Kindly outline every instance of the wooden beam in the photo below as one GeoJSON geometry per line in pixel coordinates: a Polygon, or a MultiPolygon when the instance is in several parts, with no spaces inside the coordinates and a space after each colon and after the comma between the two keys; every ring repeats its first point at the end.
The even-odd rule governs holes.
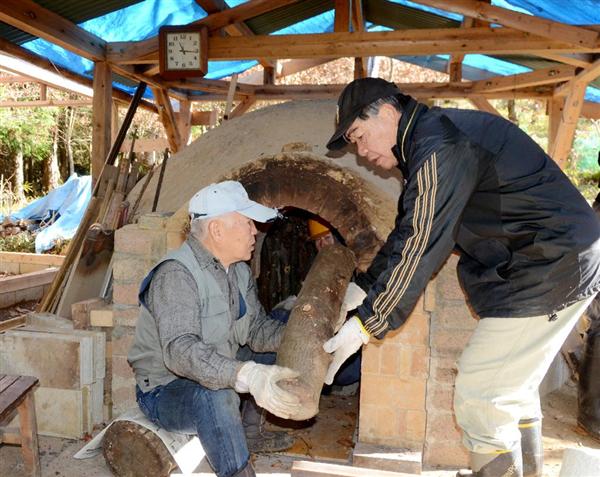
{"type": "Polygon", "coordinates": [[[170,99],[166,90],[158,88],[151,88],[157,104],[159,113],[169,144],[170,149],[173,154],[179,151],[182,144],[180,135],[178,130],[176,118],[172,107],[170,99]]]}
{"type": "Polygon", "coordinates": [[[559,126],[563,110],[565,103],[565,99],[561,97],[552,97],[547,100],[548,129],[548,141],[546,151],[549,155],[554,149],[554,145],[556,141],[559,126]]]}
{"type": "Polygon", "coordinates": [[[575,76],[575,67],[568,65],[563,65],[532,71],[532,72],[503,76],[499,76],[477,81],[471,83],[473,92],[489,92],[516,89],[523,87],[530,87],[542,85],[553,84],[569,80],[575,76]]]}
{"type": "Polygon", "coordinates": [[[181,141],[181,147],[185,146],[189,143],[191,128],[191,103],[188,99],[183,101],[179,101],[179,111],[175,113],[178,129],[181,141]]]}
{"type": "Polygon", "coordinates": [[[277,78],[285,77],[311,68],[332,61],[331,59],[325,58],[314,58],[310,59],[304,59],[292,60],[281,62],[281,70],[276,74],[277,78]]]}
{"type": "MultiPolygon", "coordinates": [[[[170,146],[166,138],[156,138],[154,139],[136,139],[134,146],[134,152],[137,153],[159,151],[163,151],[170,146]]],[[[131,146],[131,140],[125,140],[121,147],[120,152],[125,153],[129,153],[131,146]]]]}
{"type": "Polygon", "coordinates": [[[215,109],[208,111],[193,111],[191,117],[191,122],[192,126],[199,125],[203,125],[212,127],[216,125],[218,117],[218,111],[215,109]]]}
{"type": "Polygon", "coordinates": [[[583,104],[586,86],[586,83],[580,82],[574,83],[566,99],[556,134],[556,138],[550,151],[550,156],[558,163],[561,168],[566,167],[568,156],[572,146],[577,124],[583,104]]]}
{"type": "Polygon", "coordinates": [[[106,42],[98,37],[51,11],[30,0],[1,0],[0,5],[0,20],[25,32],[53,43],[92,61],[99,61],[106,59],[106,42]]]}
{"type": "Polygon", "coordinates": [[[92,125],[92,150],[91,169],[92,181],[95,182],[99,177],[111,147],[111,132],[112,102],[111,98],[112,86],[112,73],[109,65],[105,62],[96,62],[94,67],[92,125]]]}
{"type": "Polygon", "coordinates": [[[37,81],[29,77],[15,74],[11,74],[10,76],[1,77],[0,80],[0,84],[25,83],[33,83],[37,82],[37,81]]]}
{"type": "Polygon", "coordinates": [[[13,276],[6,277],[0,280],[2,293],[7,293],[47,285],[51,283],[58,272],[58,268],[54,267],[13,276]]]}
{"type": "MultiPolygon", "coordinates": [[[[451,54],[451,56],[447,66],[447,72],[449,76],[449,83],[460,83],[462,80],[462,64],[465,55],[461,53],[451,54]]],[[[460,28],[471,28],[474,26],[475,20],[470,17],[464,17],[460,28]]]]}
{"type": "Polygon", "coordinates": [[[500,112],[485,98],[477,96],[473,96],[468,99],[478,110],[486,112],[500,116],[502,116],[500,112]]]}
{"type": "Polygon", "coordinates": [[[555,96],[566,96],[570,92],[574,85],[578,84],[582,84],[586,86],[593,80],[600,76],[600,58],[587,68],[580,71],[567,83],[556,88],[555,92],[555,96]]]}
{"type": "Polygon", "coordinates": [[[517,12],[488,4],[477,0],[415,0],[417,3],[487,21],[491,23],[497,23],[525,32],[566,43],[576,47],[582,47],[595,48],[598,44],[598,33],[587,29],[517,12]]]}
{"type": "Polygon", "coordinates": [[[38,100],[16,101],[0,101],[0,108],[11,108],[54,107],[82,107],[93,106],[93,99],[79,100],[50,100],[38,100]]]}
{"type": "Polygon", "coordinates": [[[548,52],[538,52],[537,56],[554,61],[578,67],[586,68],[590,66],[593,62],[593,54],[587,53],[560,54],[548,52]]]}
{"type": "MultiPolygon", "coordinates": [[[[223,80],[210,80],[202,78],[189,78],[181,80],[165,81],[163,86],[170,88],[180,88],[195,91],[201,91],[211,93],[223,93],[227,94],[230,89],[230,82],[223,80]]],[[[235,97],[247,96],[254,94],[254,89],[253,85],[241,84],[238,82],[235,86],[235,97]]]]}
{"type": "MultiPolygon", "coordinates": [[[[68,79],[86,87],[93,87],[93,80],[56,65],[48,60],[21,47],[11,43],[4,39],[0,38],[0,50],[14,57],[25,61],[39,68],[43,69],[47,73],[68,79]]],[[[130,103],[132,96],[120,90],[112,88],[112,97],[117,100],[124,103],[130,103]]],[[[34,81],[43,82],[54,88],[59,88],[59,86],[48,80],[48,75],[44,74],[44,76],[38,75],[31,78],[34,81]]],[[[153,112],[157,112],[155,105],[143,99],[140,103],[140,107],[153,112]]]]}
{"type": "Polygon", "coordinates": [[[280,58],[328,58],[382,55],[384,56],[446,54],[461,53],[502,54],[536,53],[542,50],[548,50],[561,53],[572,51],[572,46],[559,42],[532,36],[528,34],[505,28],[483,28],[453,29],[425,29],[376,32],[327,33],[323,34],[256,36],[247,38],[242,42],[233,38],[211,38],[208,47],[208,55],[211,60],[253,59],[257,57],[280,58]]]}
{"type": "Polygon", "coordinates": [[[243,99],[229,114],[227,118],[229,120],[242,115],[247,112],[249,108],[253,106],[256,101],[254,97],[250,96],[243,99]]]}
{"type": "Polygon", "coordinates": [[[334,23],[334,32],[346,32],[350,31],[350,4],[351,0],[335,0],[334,3],[335,12],[334,23]]]}
{"type": "MultiPolygon", "coordinates": [[[[228,9],[230,7],[222,0],[195,0],[207,13],[209,15],[228,9]]],[[[229,36],[254,36],[254,32],[243,22],[225,26],[223,29],[229,36]]],[[[273,67],[273,62],[265,59],[259,59],[260,64],[265,67],[273,67]]]]}
{"type": "Polygon", "coordinates": [[[595,102],[585,101],[582,108],[581,116],[589,119],[593,119],[597,120],[600,119],[600,104],[595,102]]]}
{"type": "MultiPolygon", "coordinates": [[[[210,15],[190,24],[195,25],[204,25],[208,27],[210,31],[215,31],[225,27],[282,7],[298,2],[300,0],[252,0],[231,8],[210,15]]],[[[110,62],[122,64],[133,63],[154,63],[158,62],[158,35],[146,40],[135,42],[113,42],[107,44],[107,57],[110,62]]],[[[239,39],[231,38],[238,43],[239,39]]],[[[214,41],[212,37],[209,42],[214,41]]]]}

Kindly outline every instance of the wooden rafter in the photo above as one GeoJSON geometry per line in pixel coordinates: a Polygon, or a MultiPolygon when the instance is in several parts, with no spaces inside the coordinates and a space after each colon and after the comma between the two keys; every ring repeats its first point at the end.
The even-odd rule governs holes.
{"type": "MultiPolygon", "coordinates": [[[[201,78],[189,78],[180,80],[167,81],[164,83],[166,87],[186,89],[194,91],[200,91],[210,93],[222,93],[227,94],[230,88],[230,82],[225,80],[212,80],[201,78]]],[[[235,89],[235,98],[248,96],[255,94],[252,85],[242,84],[237,81],[235,89]]]]}
{"type": "Polygon", "coordinates": [[[513,75],[501,76],[476,81],[471,83],[473,92],[491,92],[496,91],[511,90],[524,87],[530,87],[557,83],[567,81],[575,76],[575,67],[566,65],[563,65],[513,75]]]}
{"type": "Polygon", "coordinates": [[[172,153],[176,153],[181,148],[181,137],[178,129],[177,120],[168,95],[166,89],[155,88],[151,88],[157,104],[159,115],[163,124],[170,148],[172,153]]]}
{"type": "Polygon", "coordinates": [[[586,83],[580,82],[578,83],[573,83],[565,101],[559,123],[556,129],[556,135],[552,143],[552,147],[549,152],[551,156],[561,167],[565,166],[567,161],[569,152],[571,149],[578,120],[580,116],[584,101],[586,83]]]}
{"type": "MultiPolygon", "coordinates": [[[[197,25],[204,25],[208,27],[209,31],[215,31],[230,25],[242,22],[248,19],[284,6],[298,2],[300,0],[251,0],[246,3],[210,15],[190,24],[197,25]]],[[[158,60],[158,35],[146,40],[135,42],[115,42],[107,44],[107,57],[110,62],[120,64],[137,63],[156,63],[158,60]]],[[[234,37],[229,37],[236,43],[240,41],[234,37]]],[[[252,58],[257,58],[260,54],[252,58]]]]}
{"type": "Polygon", "coordinates": [[[227,119],[230,120],[234,118],[242,115],[247,112],[249,108],[253,106],[256,101],[255,96],[248,96],[241,100],[236,106],[228,115],[227,119]]]}
{"type": "Polygon", "coordinates": [[[488,99],[478,96],[470,96],[469,100],[478,110],[486,112],[500,116],[502,116],[498,110],[490,103],[488,99]]]}
{"type": "Polygon", "coordinates": [[[477,0],[415,0],[417,3],[487,21],[491,23],[497,23],[525,32],[566,43],[576,47],[594,48],[598,46],[598,33],[587,29],[517,12],[488,4],[477,0]]]}
{"type": "MultiPolygon", "coordinates": [[[[208,55],[211,60],[253,59],[258,56],[272,58],[328,58],[382,55],[394,56],[399,55],[418,55],[468,53],[518,54],[523,53],[535,54],[541,50],[567,53],[573,50],[570,45],[505,28],[482,28],[454,29],[426,29],[373,32],[364,32],[293,35],[258,36],[246,38],[242,43],[234,38],[211,38],[208,48],[208,55]]],[[[595,49],[600,52],[600,48],[595,49]]]]}
{"type": "MultiPolygon", "coordinates": [[[[462,80],[462,64],[465,55],[462,53],[455,53],[451,55],[451,56],[447,66],[447,72],[449,76],[449,81],[452,83],[460,83],[462,80]]],[[[461,27],[465,29],[472,28],[475,22],[473,18],[469,17],[465,17],[462,22],[461,27]]]]}
{"type": "Polygon", "coordinates": [[[104,60],[106,56],[106,41],[90,33],[55,13],[39,5],[31,0],[1,0],[0,5],[0,20],[23,31],[51,42],[92,61],[104,60]]]}
{"type": "MultiPolygon", "coordinates": [[[[213,14],[228,9],[229,7],[224,0],[196,0],[196,2],[206,11],[208,15],[213,14]]],[[[239,22],[225,27],[222,29],[230,36],[254,36],[254,32],[243,22],[239,22]]],[[[273,67],[273,62],[265,59],[259,59],[259,63],[265,67],[273,67]]]]}
{"type": "Polygon", "coordinates": [[[564,96],[568,94],[573,86],[577,84],[583,84],[586,86],[593,80],[600,76],[600,59],[597,60],[588,67],[580,71],[567,83],[558,87],[555,91],[555,96],[564,96]]]}
{"type": "Polygon", "coordinates": [[[559,54],[548,52],[538,52],[537,56],[555,61],[562,63],[568,64],[573,66],[586,68],[590,66],[593,62],[593,54],[587,53],[559,54]]]}
{"type": "Polygon", "coordinates": [[[92,99],[80,100],[45,100],[41,99],[39,100],[15,101],[0,101],[0,108],[12,108],[35,107],[81,107],[92,106],[92,99]]]}

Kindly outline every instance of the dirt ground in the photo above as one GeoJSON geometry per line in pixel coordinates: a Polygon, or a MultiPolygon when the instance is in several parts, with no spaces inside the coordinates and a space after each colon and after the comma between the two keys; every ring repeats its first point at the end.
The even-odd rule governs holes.
{"type": "MultiPolygon", "coordinates": [[[[578,430],[576,423],[576,385],[569,383],[543,399],[544,425],[543,431],[545,460],[544,477],[558,477],[563,451],[567,448],[584,446],[600,450],[600,443],[578,430]]],[[[85,443],[78,441],[47,437],[41,437],[39,443],[42,468],[42,477],[110,477],[111,473],[105,463],[102,455],[86,460],[77,460],[72,457],[85,443]]],[[[285,455],[253,456],[258,475],[264,477],[280,477],[289,476],[292,463],[300,458],[285,455]]],[[[0,476],[22,477],[26,476],[22,463],[19,446],[3,445],[0,449],[0,476]]],[[[454,477],[457,469],[425,469],[422,475],[429,477],[454,477]]],[[[203,462],[200,466],[200,474],[193,475],[213,476],[207,464],[203,462]]],[[[590,469],[590,476],[562,476],[565,477],[600,477],[600,469],[590,469]]],[[[303,460],[311,460],[308,456],[303,460]]],[[[148,476],[153,475],[149,471],[148,476]]]]}

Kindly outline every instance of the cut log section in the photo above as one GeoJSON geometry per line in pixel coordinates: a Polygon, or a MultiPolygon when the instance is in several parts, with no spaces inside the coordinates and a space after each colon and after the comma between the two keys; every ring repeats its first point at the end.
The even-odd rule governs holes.
{"type": "Polygon", "coordinates": [[[140,425],[130,421],[115,421],[107,430],[103,439],[103,452],[106,462],[115,476],[120,477],[144,477],[150,474],[156,477],[169,477],[172,471],[178,467],[168,450],[159,437],[150,430],[140,425]]]}
{"type": "Polygon", "coordinates": [[[340,315],[340,310],[347,287],[356,265],[356,258],[351,250],[341,245],[335,244],[322,249],[314,260],[300,292],[287,324],[277,356],[276,364],[297,370],[300,374],[299,379],[280,382],[282,387],[300,397],[302,406],[291,419],[298,420],[309,419],[318,413],[319,398],[331,357],[322,347],[325,341],[332,337],[342,323],[345,317],[340,315]]]}

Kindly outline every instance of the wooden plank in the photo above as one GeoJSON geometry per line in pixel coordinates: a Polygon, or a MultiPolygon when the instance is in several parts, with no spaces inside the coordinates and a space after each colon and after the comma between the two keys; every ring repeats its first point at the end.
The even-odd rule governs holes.
{"type": "Polygon", "coordinates": [[[585,83],[575,83],[572,88],[566,99],[562,113],[553,147],[550,151],[550,155],[558,164],[562,169],[566,166],[569,153],[572,146],[578,119],[579,119],[584,100],[586,85],[585,83]]]}
{"type": "Polygon", "coordinates": [[[218,110],[214,109],[209,111],[193,111],[192,114],[191,123],[194,127],[194,125],[200,125],[215,126],[217,122],[218,110]]]}
{"type": "Polygon", "coordinates": [[[231,111],[233,103],[234,95],[235,95],[238,75],[237,73],[233,74],[227,96],[226,104],[224,112],[223,119],[227,120],[231,111]]]}
{"type": "Polygon", "coordinates": [[[26,273],[19,275],[6,277],[0,280],[1,293],[5,293],[41,286],[46,285],[52,282],[57,274],[58,268],[53,267],[48,269],[26,273]]]}
{"type": "Polygon", "coordinates": [[[3,332],[23,325],[27,322],[26,316],[19,316],[21,317],[17,317],[6,320],[0,322],[0,332],[3,332]]]}
{"type": "Polygon", "coordinates": [[[577,83],[581,83],[586,85],[591,81],[597,78],[600,74],[600,59],[594,62],[588,67],[580,71],[578,71],[574,78],[573,78],[567,83],[556,88],[555,92],[555,96],[566,96],[572,87],[577,83]]]}
{"type": "Polygon", "coordinates": [[[500,112],[486,99],[482,97],[473,96],[469,98],[472,103],[478,110],[483,111],[500,116],[502,116],[500,112]]]}
{"type": "Polygon", "coordinates": [[[57,14],[43,7],[31,0],[1,0],[0,5],[0,20],[21,30],[60,46],[65,49],[90,60],[97,61],[105,59],[106,42],[102,39],[78,26],[57,14]]]}
{"type": "Polygon", "coordinates": [[[242,115],[250,109],[254,105],[256,101],[254,97],[246,97],[232,110],[227,119],[232,119],[242,115]]]}
{"type": "Polygon", "coordinates": [[[494,6],[475,0],[415,0],[417,3],[444,10],[465,15],[492,23],[496,23],[529,33],[571,44],[576,47],[596,47],[598,42],[598,33],[587,29],[558,22],[494,6]]]}
{"type": "MultiPolygon", "coordinates": [[[[28,62],[51,73],[56,74],[69,79],[81,85],[89,87],[93,87],[93,81],[86,77],[77,74],[67,69],[54,64],[48,60],[2,38],[0,38],[0,49],[4,52],[28,62]]],[[[131,95],[115,88],[112,88],[112,97],[118,101],[127,103],[131,102],[131,95]]],[[[156,113],[156,106],[147,101],[143,100],[140,103],[140,107],[156,113]]],[[[53,83],[49,85],[57,89],[58,86],[53,83]]],[[[39,81],[43,81],[45,78],[34,78],[39,81]]]]}
{"type": "Polygon", "coordinates": [[[335,0],[334,3],[335,12],[334,25],[334,32],[346,32],[350,31],[350,0],[335,0]]]}
{"type": "Polygon", "coordinates": [[[179,111],[175,113],[176,121],[178,128],[181,140],[181,145],[182,147],[186,146],[189,142],[191,129],[191,102],[188,100],[183,100],[179,102],[179,111]]]}
{"type": "Polygon", "coordinates": [[[54,100],[35,100],[13,101],[0,101],[0,108],[21,108],[44,107],[85,107],[94,105],[92,100],[54,100]]]}
{"type": "Polygon", "coordinates": [[[568,65],[562,65],[553,67],[537,70],[531,72],[512,75],[494,77],[472,82],[471,90],[475,92],[496,91],[509,90],[524,87],[530,87],[549,84],[554,84],[572,79],[575,75],[575,67],[568,65]]]}
{"type": "MultiPolygon", "coordinates": [[[[231,82],[224,80],[213,80],[201,78],[187,78],[187,79],[168,81],[164,83],[167,88],[181,88],[212,93],[222,93],[227,94],[231,87],[231,82]]],[[[243,84],[238,82],[235,86],[235,91],[236,97],[252,95],[254,91],[253,85],[243,84]]]]}
{"type": "Polygon", "coordinates": [[[546,151],[549,155],[554,148],[554,143],[555,143],[562,114],[565,102],[564,98],[560,97],[552,97],[547,100],[548,128],[548,142],[546,151]]]}
{"type": "Polygon", "coordinates": [[[94,80],[93,87],[94,93],[93,100],[92,123],[92,160],[91,165],[92,179],[94,184],[99,177],[111,147],[111,126],[112,114],[111,107],[112,73],[109,65],[105,62],[96,62],[94,69],[94,80]]]}
{"type": "Polygon", "coordinates": [[[11,252],[0,251],[0,262],[36,264],[52,266],[60,266],[64,260],[65,256],[64,255],[42,254],[29,253],[11,252]]]}
{"type": "Polygon", "coordinates": [[[588,67],[592,64],[593,60],[593,55],[588,53],[559,54],[548,52],[538,52],[537,56],[544,58],[578,67],[582,67],[584,68],[588,67]]]}
{"type": "Polygon", "coordinates": [[[414,474],[403,473],[359,467],[308,461],[294,461],[291,470],[291,477],[363,477],[367,476],[372,477],[414,477],[414,474]]]}
{"type": "Polygon", "coordinates": [[[588,101],[585,101],[582,108],[581,116],[590,119],[600,119],[600,104],[588,101]]]}
{"type": "MultiPolygon", "coordinates": [[[[572,53],[572,46],[558,41],[533,36],[507,28],[481,28],[461,29],[425,29],[376,32],[363,32],[311,34],[301,35],[259,35],[247,38],[242,42],[230,37],[212,37],[208,47],[209,60],[232,60],[253,59],[257,57],[280,58],[332,58],[350,56],[370,56],[421,55],[462,53],[517,54],[521,53],[536,54],[540,51],[551,51],[561,53],[572,53]]],[[[598,52],[600,48],[591,48],[587,51],[598,52]]],[[[153,60],[158,61],[158,56],[153,60]]]]}
{"type": "Polygon", "coordinates": [[[26,471],[33,477],[41,477],[41,469],[39,455],[36,416],[33,391],[28,391],[22,403],[18,406],[18,410],[21,433],[21,449],[26,471]]]}
{"type": "Polygon", "coordinates": [[[14,376],[1,374],[0,377],[0,421],[9,413],[14,409],[25,399],[26,395],[33,387],[37,385],[38,381],[37,377],[27,376],[14,376]]]}
{"type": "MultiPolygon", "coordinates": [[[[134,146],[134,152],[137,153],[144,152],[161,151],[170,146],[166,138],[155,138],[153,139],[136,139],[134,146]]],[[[124,153],[128,153],[131,148],[131,140],[125,140],[122,145],[120,151],[124,153]]]]}
{"type": "MultiPolygon", "coordinates": [[[[191,23],[193,25],[204,25],[208,27],[210,31],[215,31],[230,25],[242,22],[246,20],[279,8],[298,2],[300,0],[251,0],[232,8],[214,13],[198,21],[191,23]]],[[[107,59],[112,63],[126,64],[131,63],[153,63],[158,62],[158,36],[153,37],[139,42],[115,42],[107,44],[107,59]]],[[[234,37],[230,37],[237,42],[240,41],[234,37]]]]}
{"type": "Polygon", "coordinates": [[[181,138],[177,126],[175,115],[167,92],[165,89],[157,88],[151,88],[156,100],[160,116],[172,153],[176,153],[181,147],[181,138]]]}

